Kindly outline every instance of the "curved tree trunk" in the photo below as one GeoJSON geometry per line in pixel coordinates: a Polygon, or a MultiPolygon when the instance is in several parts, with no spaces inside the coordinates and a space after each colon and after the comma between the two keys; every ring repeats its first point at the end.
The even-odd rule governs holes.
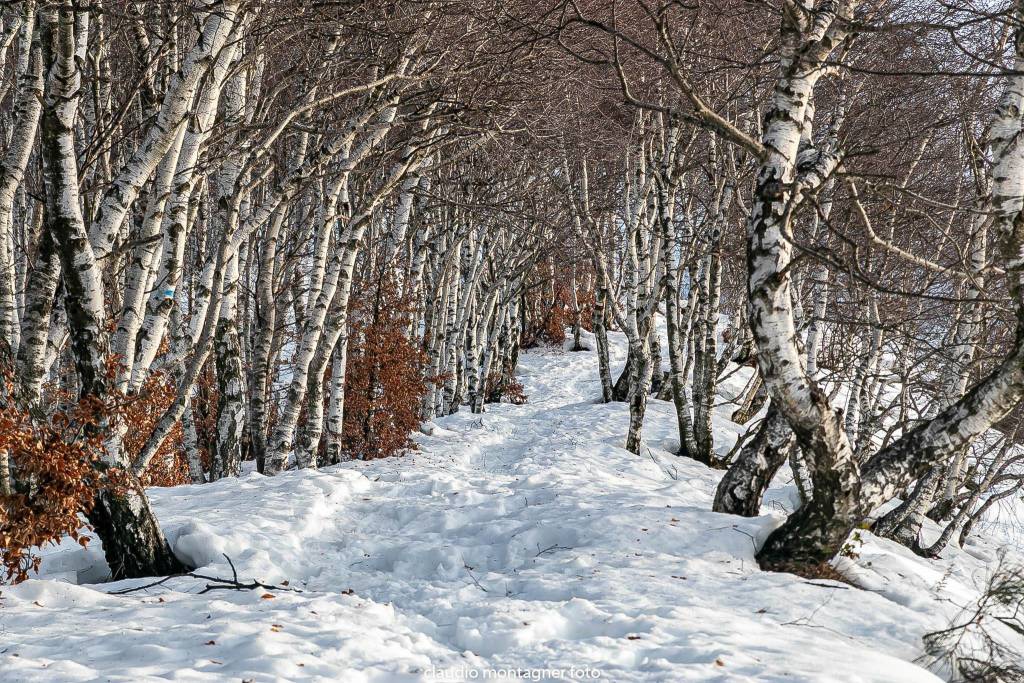
{"type": "Polygon", "coordinates": [[[758,427],[755,437],[744,445],[735,463],[730,466],[718,486],[712,509],[717,512],[753,517],[760,513],[761,501],[773,478],[794,448],[796,439],[785,418],[774,406],[770,406],[767,414],[758,427]]]}

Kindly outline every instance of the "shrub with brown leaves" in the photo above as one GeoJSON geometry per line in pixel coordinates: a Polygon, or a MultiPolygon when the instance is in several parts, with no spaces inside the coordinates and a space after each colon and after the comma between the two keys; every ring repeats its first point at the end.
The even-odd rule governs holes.
{"type": "MultiPolygon", "coordinates": [[[[560,346],[566,339],[566,328],[573,326],[577,319],[574,304],[573,280],[565,273],[564,268],[556,268],[554,263],[549,261],[536,271],[547,274],[548,280],[539,280],[527,288],[523,299],[525,320],[522,338],[522,346],[527,349],[545,345],[560,346]]],[[[590,289],[583,287],[580,281],[575,283],[575,298],[580,311],[579,320],[581,328],[590,329],[594,303],[594,292],[590,289]]]]}
{"type": "Polygon", "coordinates": [[[528,401],[528,397],[522,384],[514,377],[502,370],[491,372],[487,380],[487,403],[500,403],[503,399],[514,405],[525,405],[528,401]]]}
{"type": "MultiPolygon", "coordinates": [[[[173,379],[165,372],[157,371],[148,376],[137,394],[127,397],[118,396],[116,410],[117,418],[129,427],[125,435],[122,446],[128,462],[133,461],[140,452],[165,411],[175,399],[176,389],[173,379]]],[[[143,486],[156,486],[167,487],[190,483],[188,463],[182,444],[182,426],[178,421],[155,455],[141,478],[143,486]]]]}
{"type": "MultiPolygon", "coordinates": [[[[7,579],[16,583],[27,579],[31,571],[39,570],[40,558],[31,552],[33,547],[59,542],[65,535],[85,545],[89,539],[80,535],[81,516],[90,513],[98,490],[122,486],[124,472],[101,464],[106,438],[117,425],[126,426],[122,445],[124,458],[129,462],[138,454],[156,423],[174,398],[175,384],[166,374],[157,372],[150,376],[137,394],[128,397],[113,392],[105,402],[93,396],[75,401],[67,391],[58,387],[47,387],[51,401],[66,407],[47,415],[18,407],[13,400],[0,401],[0,450],[7,450],[15,481],[11,494],[0,496],[0,564],[7,579]]],[[[143,476],[142,483],[148,486],[171,486],[188,482],[188,466],[182,450],[180,427],[176,427],[143,476]]],[[[107,373],[112,380],[116,369],[116,359],[109,359],[107,373]]],[[[10,374],[1,379],[10,386],[10,374]]]]}
{"type": "Polygon", "coordinates": [[[30,552],[32,547],[57,542],[66,535],[86,546],[88,539],[79,535],[80,513],[87,513],[92,507],[96,491],[102,487],[116,485],[116,473],[109,471],[104,473],[98,462],[102,451],[102,430],[96,428],[108,415],[107,406],[95,398],[85,398],[71,409],[44,420],[11,405],[0,405],[0,449],[8,450],[17,481],[11,495],[0,496],[0,563],[8,580],[19,582],[28,578],[29,572],[38,569],[40,558],[30,552]]]}
{"type": "Polygon", "coordinates": [[[410,303],[400,297],[392,282],[385,280],[380,283],[361,286],[352,314],[346,371],[345,409],[342,442],[350,457],[364,460],[395,455],[414,446],[409,434],[418,427],[420,402],[426,391],[428,380],[423,376],[428,361],[422,349],[405,335],[412,309],[410,303]]]}

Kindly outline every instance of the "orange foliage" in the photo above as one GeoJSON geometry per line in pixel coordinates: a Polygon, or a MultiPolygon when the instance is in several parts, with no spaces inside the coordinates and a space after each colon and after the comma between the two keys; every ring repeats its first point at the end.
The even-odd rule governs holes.
{"type": "MultiPolygon", "coordinates": [[[[68,406],[50,416],[19,408],[9,401],[0,401],[0,448],[7,451],[16,477],[15,490],[9,495],[0,497],[0,563],[11,582],[26,580],[30,571],[38,569],[40,558],[31,554],[32,547],[57,542],[66,535],[85,545],[88,539],[79,535],[80,516],[90,513],[98,490],[122,486],[122,471],[102,465],[106,437],[120,424],[126,427],[122,445],[124,459],[130,463],[141,450],[160,417],[175,398],[174,382],[164,373],[156,372],[147,379],[138,394],[128,397],[113,392],[105,402],[93,396],[74,401],[67,391],[56,387],[48,387],[50,403],[68,406]]],[[[146,486],[170,486],[189,482],[187,461],[182,450],[180,425],[168,437],[141,479],[146,486]]],[[[112,380],[117,368],[115,359],[110,358],[107,367],[108,378],[112,380]]],[[[0,377],[10,387],[8,373],[0,377]]]]}
{"type": "MultiPolygon", "coordinates": [[[[122,446],[128,462],[132,462],[141,451],[164,413],[174,400],[176,392],[175,382],[164,372],[158,371],[151,374],[145,381],[137,394],[130,397],[118,397],[117,416],[128,427],[122,446]]],[[[182,426],[178,421],[158,450],[141,478],[143,486],[173,486],[190,483],[188,464],[182,445],[182,426]]]]}
{"type": "Polygon", "coordinates": [[[527,313],[526,324],[522,337],[522,346],[527,349],[545,345],[559,346],[565,341],[565,328],[573,323],[573,315],[568,303],[567,289],[556,289],[554,301],[547,301],[547,292],[543,289],[533,290],[527,297],[527,313]]]}
{"type": "Polygon", "coordinates": [[[392,283],[384,282],[354,297],[346,369],[345,410],[342,441],[351,458],[366,459],[392,456],[415,446],[408,435],[419,426],[420,401],[428,386],[423,374],[427,364],[427,356],[418,345],[406,337],[411,311],[410,303],[400,297],[392,283]]]}
{"type": "MultiPolygon", "coordinates": [[[[572,279],[561,269],[543,267],[539,271],[556,273],[554,282],[540,281],[528,289],[524,298],[526,322],[522,338],[522,346],[527,349],[543,345],[561,345],[566,339],[565,329],[575,324],[576,317],[573,305],[572,279]]],[[[577,280],[576,300],[580,308],[580,316],[581,328],[590,329],[594,302],[594,293],[581,287],[577,280]]]]}
{"type": "Polygon", "coordinates": [[[581,328],[589,332],[593,332],[593,317],[596,300],[596,293],[592,290],[581,290],[577,292],[577,301],[581,310],[581,328]]]}
{"type": "Polygon", "coordinates": [[[505,399],[515,405],[524,405],[529,401],[523,386],[514,376],[500,370],[491,372],[487,380],[487,403],[498,403],[505,399]]]}
{"type": "MultiPolygon", "coordinates": [[[[196,432],[200,461],[204,470],[209,472],[212,465],[212,446],[216,439],[216,428],[218,413],[219,391],[215,374],[213,370],[214,363],[208,363],[198,376],[192,403],[193,419],[196,432]]],[[[271,403],[272,412],[275,406],[271,403]]]]}
{"type": "Polygon", "coordinates": [[[40,559],[30,553],[31,547],[59,541],[65,534],[85,545],[88,539],[79,536],[79,514],[91,511],[96,491],[117,484],[114,471],[104,472],[99,463],[104,430],[98,428],[108,413],[108,407],[96,398],[85,398],[69,409],[44,420],[11,405],[0,405],[0,449],[6,449],[19,482],[11,495],[0,496],[0,563],[10,580],[17,582],[27,579],[29,571],[38,569],[40,559]]]}

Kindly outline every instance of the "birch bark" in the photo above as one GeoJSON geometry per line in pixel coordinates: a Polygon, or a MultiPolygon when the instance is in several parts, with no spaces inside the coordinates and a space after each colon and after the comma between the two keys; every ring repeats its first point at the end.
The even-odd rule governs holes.
{"type": "MultiPolygon", "coordinates": [[[[104,399],[108,390],[105,373],[106,334],[101,273],[89,240],[81,209],[74,129],[80,94],[81,78],[75,56],[75,13],[69,1],[45,7],[41,15],[43,57],[49,72],[41,125],[41,153],[46,181],[46,220],[44,228],[53,241],[64,272],[65,301],[81,395],[104,399]]],[[[130,476],[123,491],[99,490],[88,519],[102,540],[105,555],[115,579],[168,574],[180,570],[181,564],[173,555],[148,504],[145,493],[137,479],[130,476]]],[[[103,461],[105,468],[123,464],[118,453],[105,453],[103,461]]],[[[109,425],[99,425],[100,430],[109,429],[109,425]]]]}
{"type": "Polygon", "coordinates": [[[23,181],[36,136],[42,104],[43,90],[43,70],[39,34],[36,28],[36,2],[28,0],[23,3],[20,20],[19,65],[25,67],[17,74],[18,88],[13,111],[14,120],[10,142],[0,162],[0,339],[9,340],[9,351],[12,356],[17,355],[20,342],[20,322],[16,296],[15,249],[13,213],[17,190],[23,181]]]}

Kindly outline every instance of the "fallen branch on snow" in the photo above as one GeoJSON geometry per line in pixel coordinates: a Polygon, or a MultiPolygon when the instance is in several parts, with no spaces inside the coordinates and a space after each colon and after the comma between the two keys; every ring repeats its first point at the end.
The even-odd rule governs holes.
{"type": "Polygon", "coordinates": [[[110,592],[109,595],[124,595],[160,586],[173,578],[188,577],[214,582],[206,585],[198,594],[203,594],[217,590],[249,590],[258,589],[297,592],[303,591],[283,585],[265,584],[256,580],[246,583],[239,582],[237,571],[231,559],[225,553],[224,556],[232,570],[233,578],[229,579],[190,572],[168,576],[154,582],[140,586],[110,592]]]}

